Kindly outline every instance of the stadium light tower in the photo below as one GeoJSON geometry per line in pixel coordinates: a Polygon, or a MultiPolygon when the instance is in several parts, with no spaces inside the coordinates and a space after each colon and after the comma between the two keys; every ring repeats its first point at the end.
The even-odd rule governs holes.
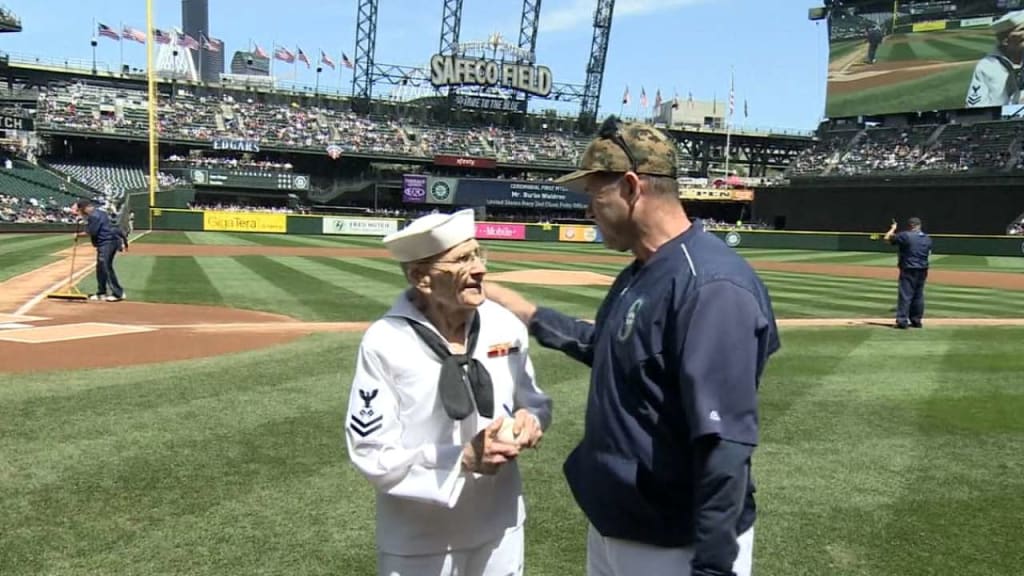
{"type": "Polygon", "coordinates": [[[596,125],[602,87],[604,70],[608,47],[615,0],[598,0],[594,13],[592,47],[587,66],[587,75],[580,115],[580,124],[586,130],[596,125]]]}

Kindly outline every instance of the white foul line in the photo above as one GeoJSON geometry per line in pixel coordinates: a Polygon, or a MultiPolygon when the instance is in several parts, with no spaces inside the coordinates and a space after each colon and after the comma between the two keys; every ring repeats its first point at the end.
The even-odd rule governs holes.
{"type": "MultiPolygon", "coordinates": [[[[38,294],[19,308],[12,314],[20,316],[26,314],[37,305],[51,293],[55,291],[68,282],[62,279],[38,294]]],[[[71,280],[72,284],[94,270],[96,265],[95,260],[93,262],[77,272],[73,273],[71,280]]],[[[131,242],[136,241],[150,232],[147,230],[138,235],[131,242]]]]}

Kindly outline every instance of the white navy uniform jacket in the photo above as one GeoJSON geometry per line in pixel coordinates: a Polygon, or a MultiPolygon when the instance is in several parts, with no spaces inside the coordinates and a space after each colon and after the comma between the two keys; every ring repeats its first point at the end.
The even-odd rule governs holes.
{"type": "Polygon", "coordinates": [[[490,300],[479,306],[480,332],[473,356],[486,366],[494,386],[494,419],[485,418],[475,412],[460,422],[448,417],[437,395],[441,364],[406,322],[407,317],[437,331],[403,293],[384,317],[372,323],[360,343],[345,425],[348,453],[354,465],[376,488],[377,547],[384,553],[400,555],[435,554],[470,548],[501,538],[506,530],[522,525],[526,515],[520,475],[516,460],[504,464],[494,476],[462,471],[461,459],[463,446],[495,419],[524,407],[537,417],[544,430],[551,421],[551,400],[537,387],[528,350],[529,339],[526,326],[511,312],[490,300]]]}
{"type": "Polygon", "coordinates": [[[1018,73],[1011,61],[996,50],[977,62],[966,96],[966,108],[989,107],[995,107],[1019,103],[1020,89],[1018,73]]]}

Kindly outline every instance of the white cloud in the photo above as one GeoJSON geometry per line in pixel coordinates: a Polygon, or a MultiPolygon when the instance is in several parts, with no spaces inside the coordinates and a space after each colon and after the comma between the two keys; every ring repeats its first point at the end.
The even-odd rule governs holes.
{"type": "MultiPolygon", "coordinates": [[[[563,31],[585,25],[591,27],[597,0],[569,0],[569,4],[541,14],[540,31],[545,32],[563,31]]],[[[614,8],[613,21],[623,17],[649,14],[674,10],[683,6],[704,2],[709,0],[617,0],[614,8]]]]}

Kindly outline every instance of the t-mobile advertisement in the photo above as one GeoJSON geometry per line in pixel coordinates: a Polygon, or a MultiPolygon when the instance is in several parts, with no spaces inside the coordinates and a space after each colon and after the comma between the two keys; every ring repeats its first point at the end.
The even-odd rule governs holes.
{"type": "Polygon", "coordinates": [[[403,194],[402,199],[404,203],[425,203],[428,176],[407,174],[403,176],[403,194]]]}
{"type": "Polygon", "coordinates": [[[508,240],[526,240],[526,226],[521,224],[483,223],[477,223],[475,236],[479,239],[508,240]]]}

